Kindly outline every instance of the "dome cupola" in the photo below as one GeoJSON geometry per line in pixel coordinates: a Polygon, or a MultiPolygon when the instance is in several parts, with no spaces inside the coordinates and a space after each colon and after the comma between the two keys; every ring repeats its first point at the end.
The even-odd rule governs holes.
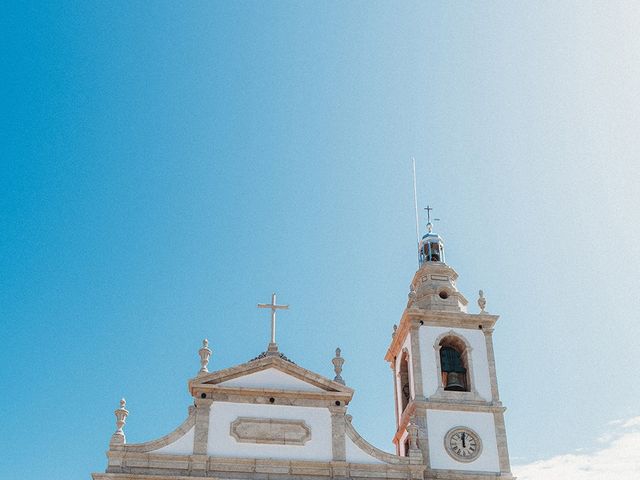
{"type": "Polygon", "coordinates": [[[433,227],[431,221],[427,225],[427,233],[424,235],[419,243],[419,262],[421,266],[425,262],[438,262],[445,263],[444,243],[442,237],[432,231],[433,227]]]}

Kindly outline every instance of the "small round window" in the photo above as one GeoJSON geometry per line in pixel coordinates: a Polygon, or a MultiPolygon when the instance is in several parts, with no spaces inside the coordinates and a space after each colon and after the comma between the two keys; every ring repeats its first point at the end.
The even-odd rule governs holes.
{"type": "Polygon", "coordinates": [[[445,290],[443,290],[439,292],[439,297],[442,299],[447,299],[449,296],[448,292],[445,290]]]}

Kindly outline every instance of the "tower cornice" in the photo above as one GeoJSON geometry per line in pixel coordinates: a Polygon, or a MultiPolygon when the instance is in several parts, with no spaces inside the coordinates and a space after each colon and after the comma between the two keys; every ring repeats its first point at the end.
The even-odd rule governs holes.
{"type": "Polygon", "coordinates": [[[499,316],[486,313],[475,314],[471,314],[463,312],[457,312],[435,311],[409,307],[405,309],[402,315],[400,323],[385,355],[385,360],[391,362],[398,355],[407,336],[411,329],[424,325],[450,327],[455,328],[480,329],[492,331],[499,316]]]}

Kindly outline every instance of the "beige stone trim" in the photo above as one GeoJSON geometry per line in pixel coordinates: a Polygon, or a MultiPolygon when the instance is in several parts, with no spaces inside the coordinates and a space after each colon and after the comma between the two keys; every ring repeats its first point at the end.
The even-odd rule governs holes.
{"type": "Polygon", "coordinates": [[[312,461],[298,461],[267,459],[251,459],[227,457],[178,456],[141,453],[109,452],[122,456],[119,468],[112,468],[106,473],[92,473],[93,480],[165,480],[169,476],[178,480],[192,479],[198,477],[228,478],[250,480],[264,480],[275,477],[292,480],[301,480],[306,477],[341,479],[347,478],[393,480],[411,480],[424,478],[425,465],[409,465],[409,458],[396,456],[382,452],[386,456],[397,458],[401,463],[367,464],[350,463],[339,461],[324,462],[312,461]],[[194,470],[193,465],[200,458],[204,459],[205,470],[194,470]]]}
{"type": "Polygon", "coordinates": [[[420,399],[424,398],[423,379],[421,364],[421,355],[419,337],[419,325],[414,325],[411,329],[410,334],[411,354],[410,358],[412,363],[412,379],[414,398],[420,399]]]}
{"type": "Polygon", "coordinates": [[[416,402],[418,407],[427,409],[442,410],[476,412],[487,412],[491,413],[496,412],[504,412],[505,407],[486,402],[478,403],[474,402],[454,401],[456,402],[442,401],[433,401],[429,399],[423,402],[416,402]]]}
{"type": "Polygon", "coordinates": [[[349,438],[362,450],[371,456],[386,463],[393,464],[400,464],[409,465],[409,458],[395,455],[385,452],[375,447],[361,437],[357,432],[349,420],[346,423],[346,432],[349,438]]]}
{"type": "Polygon", "coordinates": [[[483,328],[483,332],[485,337],[485,341],[486,347],[488,364],[490,377],[490,381],[492,397],[492,402],[498,402],[500,401],[497,381],[497,377],[494,351],[492,338],[493,328],[483,328]]]}
{"type": "Polygon", "coordinates": [[[416,405],[414,409],[414,415],[411,420],[413,422],[418,426],[418,446],[422,453],[423,461],[426,466],[430,466],[429,445],[429,439],[426,418],[426,410],[420,405],[416,405]]]}
{"type": "Polygon", "coordinates": [[[335,406],[329,408],[331,415],[332,437],[332,457],[334,461],[346,461],[346,407],[339,407],[335,406]]]}
{"type": "Polygon", "coordinates": [[[193,453],[197,455],[206,455],[208,447],[209,427],[209,419],[211,407],[213,401],[210,399],[195,399],[195,411],[196,419],[195,424],[193,453]]]}
{"type": "Polygon", "coordinates": [[[325,399],[338,400],[346,403],[351,400],[352,395],[342,392],[313,392],[263,388],[231,387],[222,387],[215,385],[199,385],[194,388],[193,394],[195,398],[200,398],[203,393],[207,395],[207,398],[217,399],[225,396],[250,397],[265,396],[268,398],[273,397],[297,399],[315,399],[320,400],[325,399]]]}
{"type": "Polygon", "coordinates": [[[384,359],[389,362],[393,360],[394,357],[398,356],[406,337],[413,326],[417,325],[434,326],[440,326],[452,328],[475,329],[482,325],[483,329],[487,328],[492,329],[499,318],[497,315],[484,314],[473,314],[462,312],[450,312],[422,310],[418,308],[407,308],[404,311],[395,335],[392,339],[384,359]]]}
{"type": "Polygon", "coordinates": [[[510,475],[511,473],[508,448],[507,443],[506,428],[504,420],[504,412],[493,412],[496,433],[497,449],[498,447],[499,464],[501,472],[506,475],[510,475]]]}
{"type": "Polygon", "coordinates": [[[427,478],[430,480],[462,480],[460,479],[469,480],[517,480],[511,474],[507,474],[475,471],[468,471],[437,469],[439,470],[433,469],[428,471],[427,478]]]}
{"type": "Polygon", "coordinates": [[[176,441],[187,433],[195,424],[196,417],[195,410],[190,410],[189,415],[185,421],[174,430],[163,437],[150,441],[142,443],[121,445],[110,448],[111,451],[140,452],[150,452],[159,449],[176,441]]]}
{"type": "MultiPolygon", "coordinates": [[[[376,478],[393,480],[410,479],[421,479],[426,478],[430,480],[470,480],[516,480],[512,475],[499,475],[476,472],[464,472],[449,470],[428,470],[424,473],[424,468],[418,468],[414,470],[414,466],[406,467],[401,470],[387,468],[383,471],[371,471],[369,465],[340,464],[339,462],[333,462],[329,467],[315,468],[310,468],[291,466],[289,476],[298,480],[305,476],[310,476],[330,478],[358,478],[367,479],[376,478]]],[[[93,480],[166,480],[166,474],[151,475],[131,473],[92,473],[93,480]]],[[[244,475],[235,475],[234,478],[241,478],[253,480],[265,479],[265,474],[246,474],[244,475]]],[[[172,480],[193,480],[194,476],[180,475],[171,475],[172,480]]],[[[216,478],[223,478],[222,474],[216,478]]],[[[223,474],[227,479],[229,477],[223,474]]]]}
{"type": "Polygon", "coordinates": [[[290,420],[266,418],[243,417],[239,417],[230,424],[230,434],[237,442],[244,443],[290,445],[304,446],[311,438],[311,428],[302,420],[290,420]]]}
{"type": "MultiPolygon", "coordinates": [[[[189,381],[189,389],[191,394],[195,396],[195,390],[200,390],[205,386],[215,386],[220,383],[270,368],[274,368],[293,377],[310,384],[323,390],[328,393],[334,392],[342,394],[351,398],[353,394],[353,389],[282,359],[277,356],[268,356],[260,359],[255,360],[236,366],[214,372],[194,378],[189,381]]],[[[297,394],[303,393],[308,394],[313,393],[322,395],[322,392],[302,392],[296,391],[297,394]]]]}
{"type": "Polygon", "coordinates": [[[205,393],[207,397],[214,401],[225,402],[255,404],[278,405],[309,407],[317,407],[328,408],[335,405],[335,401],[339,401],[343,405],[347,405],[348,402],[346,398],[339,395],[328,395],[318,398],[299,398],[296,392],[277,390],[264,390],[248,389],[242,392],[230,393],[217,390],[205,393]],[[270,401],[273,397],[273,402],[270,401]]]}

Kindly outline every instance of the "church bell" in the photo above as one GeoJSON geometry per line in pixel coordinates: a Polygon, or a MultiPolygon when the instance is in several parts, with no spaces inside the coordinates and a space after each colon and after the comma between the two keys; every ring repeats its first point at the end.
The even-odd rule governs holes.
{"type": "Polygon", "coordinates": [[[466,389],[465,384],[464,373],[454,372],[448,372],[446,385],[444,390],[453,391],[465,391],[466,389]]]}

